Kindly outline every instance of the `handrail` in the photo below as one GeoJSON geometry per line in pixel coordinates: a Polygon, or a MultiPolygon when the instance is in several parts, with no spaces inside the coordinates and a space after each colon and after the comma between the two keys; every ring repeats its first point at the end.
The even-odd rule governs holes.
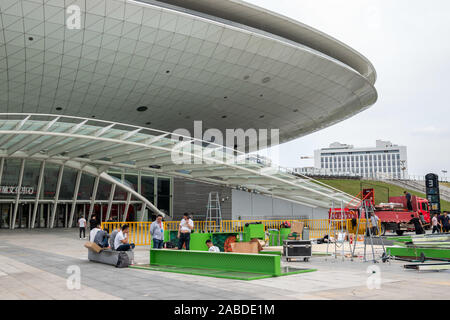
{"type": "MultiPolygon", "coordinates": [[[[302,222],[309,230],[309,237],[312,239],[318,239],[330,234],[335,237],[341,230],[350,234],[356,234],[356,227],[352,223],[352,219],[296,219],[286,220],[222,220],[222,233],[240,233],[244,231],[245,224],[258,222],[263,225],[267,235],[271,230],[280,230],[284,222],[302,222]]],[[[129,238],[131,242],[138,246],[147,245],[151,244],[150,226],[152,222],[148,221],[145,222],[126,222],[129,226],[129,238]]],[[[124,222],[102,222],[102,228],[110,232],[122,225],[124,222]]],[[[179,223],[178,221],[164,221],[163,226],[164,230],[177,231],[179,223]]],[[[194,221],[194,233],[201,233],[205,231],[207,221],[194,221]]],[[[361,219],[359,234],[365,234],[365,219],[361,219]]],[[[381,223],[379,222],[379,230],[381,230],[381,223]]]]}

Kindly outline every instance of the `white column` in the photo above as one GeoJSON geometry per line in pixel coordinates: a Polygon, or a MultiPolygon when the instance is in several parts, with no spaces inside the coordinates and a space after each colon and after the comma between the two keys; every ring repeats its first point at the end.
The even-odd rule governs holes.
{"type": "Polygon", "coordinates": [[[4,166],[5,158],[2,158],[0,162],[0,186],[1,184],[2,178],[4,166]]]}
{"type": "Polygon", "coordinates": [[[144,202],[143,201],[141,208],[142,208],[141,210],[142,214],[141,212],[140,222],[142,222],[144,217],[146,207],[146,203],[144,202]]]}
{"type": "Polygon", "coordinates": [[[33,209],[32,222],[31,228],[33,229],[35,225],[36,216],[38,208],[39,203],[39,199],[43,182],[44,175],[45,169],[45,162],[44,160],[41,164],[39,178],[38,184],[36,192],[35,204],[33,209]]]}
{"type": "Polygon", "coordinates": [[[123,222],[125,222],[127,218],[129,208],[131,199],[131,193],[128,193],[127,196],[126,204],[125,209],[123,216],[123,222]]]}
{"type": "Polygon", "coordinates": [[[70,214],[69,225],[71,227],[73,223],[74,214],[75,212],[78,195],[80,184],[81,179],[82,175],[82,170],[79,170],[77,174],[76,182],[74,192],[71,210],[70,214]]]}
{"type": "Polygon", "coordinates": [[[94,208],[95,201],[97,193],[98,186],[99,184],[100,178],[101,177],[97,176],[94,183],[94,187],[92,193],[90,206],[89,211],[89,215],[87,220],[90,221],[94,208]]]}
{"type": "Polygon", "coordinates": [[[57,209],[59,197],[60,189],[63,175],[64,169],[64,164],[62,164],[59,171],[57,184],[55,197],[54,202],[54,206],[52,211],[50,228],[53,228],[54,226],[55,217],[57,209]]]}
{"type": "Polygon", "coordinates": [[[107,210],[106,219],[106,221],[108,221],[110,217],[111,207],[112,209],[112,204],[114,197],[116,186],[115,184],[112,184],[110,194],[107,210]]]}
{"type": "Polygon", "coordinates": [[[18,208],[20,197],[20,190],[22,185],[23,175],[24,173],[25,159],[22,159],[20,171],[19,178],[17,193],[14,209],[13,216],[12,224],[10,225],[11,227],[11,229],[15,229],[15,224],[18,208]]]}

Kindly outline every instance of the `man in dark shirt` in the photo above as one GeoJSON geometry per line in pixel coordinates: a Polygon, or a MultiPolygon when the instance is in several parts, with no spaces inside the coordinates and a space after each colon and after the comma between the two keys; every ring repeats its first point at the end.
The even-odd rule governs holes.
{"type": "Polygon", "coordinates": [[[411,194],[406,191],[404,191],[405,196],[407,201],[407,207],[408,211],[412,211],[413,210],[411,200],[412,196],[411,198],[411,194]]]}
{"type": "Polygon", "coordinates": [[[411,215],[412,220],[408,223],[410,223],[414,224],[416,235],[425,234],[421,220],[413,215],[411,215]]]}
{"type": "Polygon", "coordinates": [[[442,223],[443,232],[446,233],[450,232],[450,218],[447,211],[445,211],[442,220],[441,219],[442,223]]]}
{"type": "Polygon", "coordinates": [[[94,229],[97,225],[98,221],[97,220],[96,215],[93,215],[91,219],[89,220],[90,230],[94,229]]]}

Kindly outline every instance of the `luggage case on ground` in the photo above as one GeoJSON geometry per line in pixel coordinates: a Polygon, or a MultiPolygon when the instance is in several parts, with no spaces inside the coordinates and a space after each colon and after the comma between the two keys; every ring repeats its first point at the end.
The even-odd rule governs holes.
{"type": "Polygon", "coordinates": [[[311,258],[312,254],[312,245],[310,240],[283,240],[283,255],[287,261],[291,261],[293,259],[302,259],[306,262],[311,258]]]}

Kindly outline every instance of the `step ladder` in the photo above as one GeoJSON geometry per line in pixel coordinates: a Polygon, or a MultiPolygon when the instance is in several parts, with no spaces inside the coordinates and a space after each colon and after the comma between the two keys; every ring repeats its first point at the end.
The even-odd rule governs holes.
{"type": "MultiPolygon", "coordinates": [[[[370,245],[372,253],[372,259],[373,263],[377,263],[379,261],[376,257],[373,240],[375,235],[373,234],[371,226],[371,218],[375,213],[375,209],[372,202],[367,199],[363,200],[359,209],[359,215],[357,225],[356,234],[355,238],[358,239],[358,235],[360,226],[361,220],[361,219],[365,219],[365,228],[364,251],[364,262],[370,261],[367,258],[367,247],[368,243],[367,238],[369,238],[370,245]]],[[[380,258],[385,256],[386,252],[382,237],[381,235],[379,238],[380,239],[383,252],[382,256],[380,258]]],[[[357,241],[355,241],[353,250],[352,257],[354,256],[356,247],[357,241]]],[[[377,231],[380,233],[380,230],[377,231]]]]}
{"type": "Polygon", "coordinates": [[[217,192],[210,192],[208,198],[208,199],[205,228],[205,232],[222,232],[222,219],[220,202],[219,193],[217,192]]]}

